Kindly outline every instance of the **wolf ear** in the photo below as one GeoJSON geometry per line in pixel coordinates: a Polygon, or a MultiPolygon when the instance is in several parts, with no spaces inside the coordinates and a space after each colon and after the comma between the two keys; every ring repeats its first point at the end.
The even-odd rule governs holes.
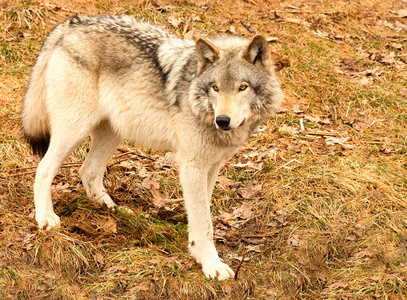
{"type": "Polygon", "coordinates": [[[198,61],[197,72],[198,75],[202,73],[205,69],[216,62],[219,58],[219,52],[218,48],[207,40],[203,38],[199,38],[196,42],[196,49],[198,61]]]}
{"type": "Polygon", "coordinates": [[[264,36],[260,35],[255,35],[244,51],[243,56],[248,62],[253,64],[257,66],[262,66],[269,71],[273,63],[269,46],[267,41],[264,36]]]}

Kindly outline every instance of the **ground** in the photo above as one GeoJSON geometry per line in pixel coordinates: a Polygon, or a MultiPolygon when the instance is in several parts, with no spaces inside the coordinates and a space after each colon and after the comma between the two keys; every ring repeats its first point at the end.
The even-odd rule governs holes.
{"type": "Polygon", "coordinates": [[[407,1],[264,0],[214,1],[133,1],[103,0],[89,1],[67,0],[31,1],[1,0],[0,8],[0,299],[407,299],[407,51],[407,1]],[[170,153],[157,152],[124,142],[109,163],[104,183],[121,208],[114,212],[91,204],[88,200],[77,173],[89,146],[89,140],[69,157],[54,181],[53,196],[56,211],[62,218],[62,228],[48,232],[39,231],[33,218],[32,190],[37,159],[32,156],[22,136],[20,119],[21,101],[35,57],[46,34],[57,23],[76,13],[99,14],[129,14],[156,24],[182,37],[195,39],[201,36],[222,33],[250,36],[262,32],[269,40],[278,64],[286,67],[278,72],[286,98],[282,111],[270,118],[236,155],[226,162],[215,188],[212,207],[216,241],[221,256],[237,273],[237,279],[218,282],[205,278],[200,268],[187,253],[187,229],[177,168],[170,153]],[[123,207],[130,207],[134,214],[129,214],[123,207]]]}

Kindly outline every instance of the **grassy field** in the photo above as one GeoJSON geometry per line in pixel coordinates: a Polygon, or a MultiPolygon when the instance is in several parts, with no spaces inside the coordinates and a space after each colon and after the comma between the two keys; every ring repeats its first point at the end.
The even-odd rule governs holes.
{"type": "Polygon", "coordinates": [[[0,4],[0,299],[407,299],[407,1],[337,1],[333,0],[283,1],[264,0],[214,1],[166,1],[72,0],[34,1],[2,0],[0,4]],[[190,38],[221,33],[232,33],[249,36],[259,32],[270,38],[273,51],[288,57],[292,64],[278,72],[287,100],[281,112],[268,120],[255,136],[223,168],[214,192],[212,209],[216,240],[221,257],[238,273],[237,279],[219,282],[206,279],[199,267],[187,253],[187,229],[177,168],[171,161],[171,153],[153,152],[124,141],[109,163],[105,178],[107,190],[121,206],[131,208],[135,213],[130,215],[123,208],[112,213],[89,202],[77,172],[88,149],[89,141],[81,146],[64,164],[53,185],[53,197],[56,211],[62,218],[61,230],[38,231],[33,216],[33,183],[37,162],[22,139],[20,119],[21,101],[32,64],[46,34],[57,23],[76,13],[99,14],[129,14],[159,25],[180,36],[190,38]]]}

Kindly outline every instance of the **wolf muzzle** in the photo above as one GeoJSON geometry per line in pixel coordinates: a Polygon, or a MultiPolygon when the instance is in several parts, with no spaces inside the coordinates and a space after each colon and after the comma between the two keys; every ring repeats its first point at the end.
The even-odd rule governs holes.
{"type": "Polygon", "coordinates": [[[243,120],[240,125],[236,127],[232,127],[230,126],[231,120],[229,116],[225,115],[219,115],[221,116],[217,116],[215,119],[216,126],[224,131],[229,131],[236,128],[241,127],[246,121],[246,119],[243,120]]]}

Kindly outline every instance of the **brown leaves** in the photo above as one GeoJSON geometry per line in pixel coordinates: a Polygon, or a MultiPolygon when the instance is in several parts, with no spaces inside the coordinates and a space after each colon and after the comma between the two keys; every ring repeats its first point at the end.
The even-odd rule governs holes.
{"type": "Polygon", "coordinates": [[[323,125],[330,125],[333,123],[326,117],[316,116],[304,115],[304,119],[308,121],[317,123],[323,125]]]}
{"type": "Polygon", "coordinates": [[[107,221],[106,221],[101,224],[104,231],[108,233],[111,233],[116,234],[117,232],[117,222],[111,217],[109,217],[107,221]]]}
{"type": "Polygon", "coordinates": [[[191,39],[193,38],[195,34],[194,27],[192,26],[194,22],[200,22],[201,20],[200,16],[193,14],[188,18],[186,19],[182,19],[176,16],[177,15],[172,15],[167,18],[168,22],[170,23],[172,27],[181,31],[182,36],[186,39],[191,39]]]}
{"type": "Polygon", "coordinates": [[[223,224],[232,227],[237,228],[239,227],[248,221],[253,216],[252,207],[251,205],[247,203],[243,203],[240,207],[235,207],[233,211],[230,213],[225,212],[221,212],[216,218],[217,219],[223,224]]]}
{"type": "MultiPolygon", "coordinates": [[[[262,185],[257,183],[253,181],[249,181],[244,185],[240,182],[236,182],[224,176],[218,176],[217,180],[218,184],[219,187],[226,191],[235,190],[233,189],[238,189],[239,194],[245,199],[254,199],[258,192],[262,190],[262,185]]],[[[252,164],[245,164],[240,166],[245,166],[250,173],[253,169],[252,164]]]]}
{"type": "Polygon", "coordinates": [[[397,32],[407,31],[407,25],[396,20],[395,22],[390,22],[386,20],[379,20],[377,23],[378,25],[389,28],[397,32]]]}
{"type": "Polygon", "coordinates": [[[383,143],[380,148],[380,151],[385,154],[389,154],[395,151],[394,148],[393,146],[392,148],[392,143],[390,139],[391,138],[385,137],[383,143]]]}
{"type": "Polygon", "coordinates": [[[262,189],[262,185],[260,184],[256,184],[252,182],[250,182],[242,188],[241,187],[240,192],[241,196],[245,199],[251,199],[262,189]]]}
{"type": "Polygon", "coordinates": [[[392,10],[391,12],[396,15],[400,18],[407,18],[407,9],[400,9],[398,10],[392,10]]]}
{"type": "Polygon", "coordinates": [[[384,119],[373,119],[366,117],[361,117],[359,118],[354,118],[349,121],[344,121],[344,124],[350,125],[352,128],[359,132],[362,132],[376,125],[380,125],[387,121],[384,119]]]}
{"type": "Polygon", "coordinates": [[[375,252],[372,251],[368,249],[366,249],[361,251],[360,251],[354,254],[350,259],[350,261],[354,261],[365,258],[365,257],[369,258],[374,256],[375,254],[376,256],[375,252]]]}
{"type": "Polygon", "coordinates": [[[165,206],[166,204],[165,199],[158,190],[160,187],[160,185],[155,178],[154,178],[152,173],[148,173],[146,177],[143,179],[142,183],[143,187],[147,189],[151,192],[153,196],[152,203],[156,208],[161,208],[165,206]]]}
{"type": "Polygon", "coordinates": [[[295,235],[292,235],[288,238],[287,243],[288,245],[296,247],[301,246],[303,243],[299,236],[297,234],[293,234],[295,235]]]}
{"type": "Polygon", "coordinates": [[[224,190],[229,191],[236,188],[241,184],[240,182],[236,182],[224,176],[218,176],[217,181],[219,186],[224,190]]]}

